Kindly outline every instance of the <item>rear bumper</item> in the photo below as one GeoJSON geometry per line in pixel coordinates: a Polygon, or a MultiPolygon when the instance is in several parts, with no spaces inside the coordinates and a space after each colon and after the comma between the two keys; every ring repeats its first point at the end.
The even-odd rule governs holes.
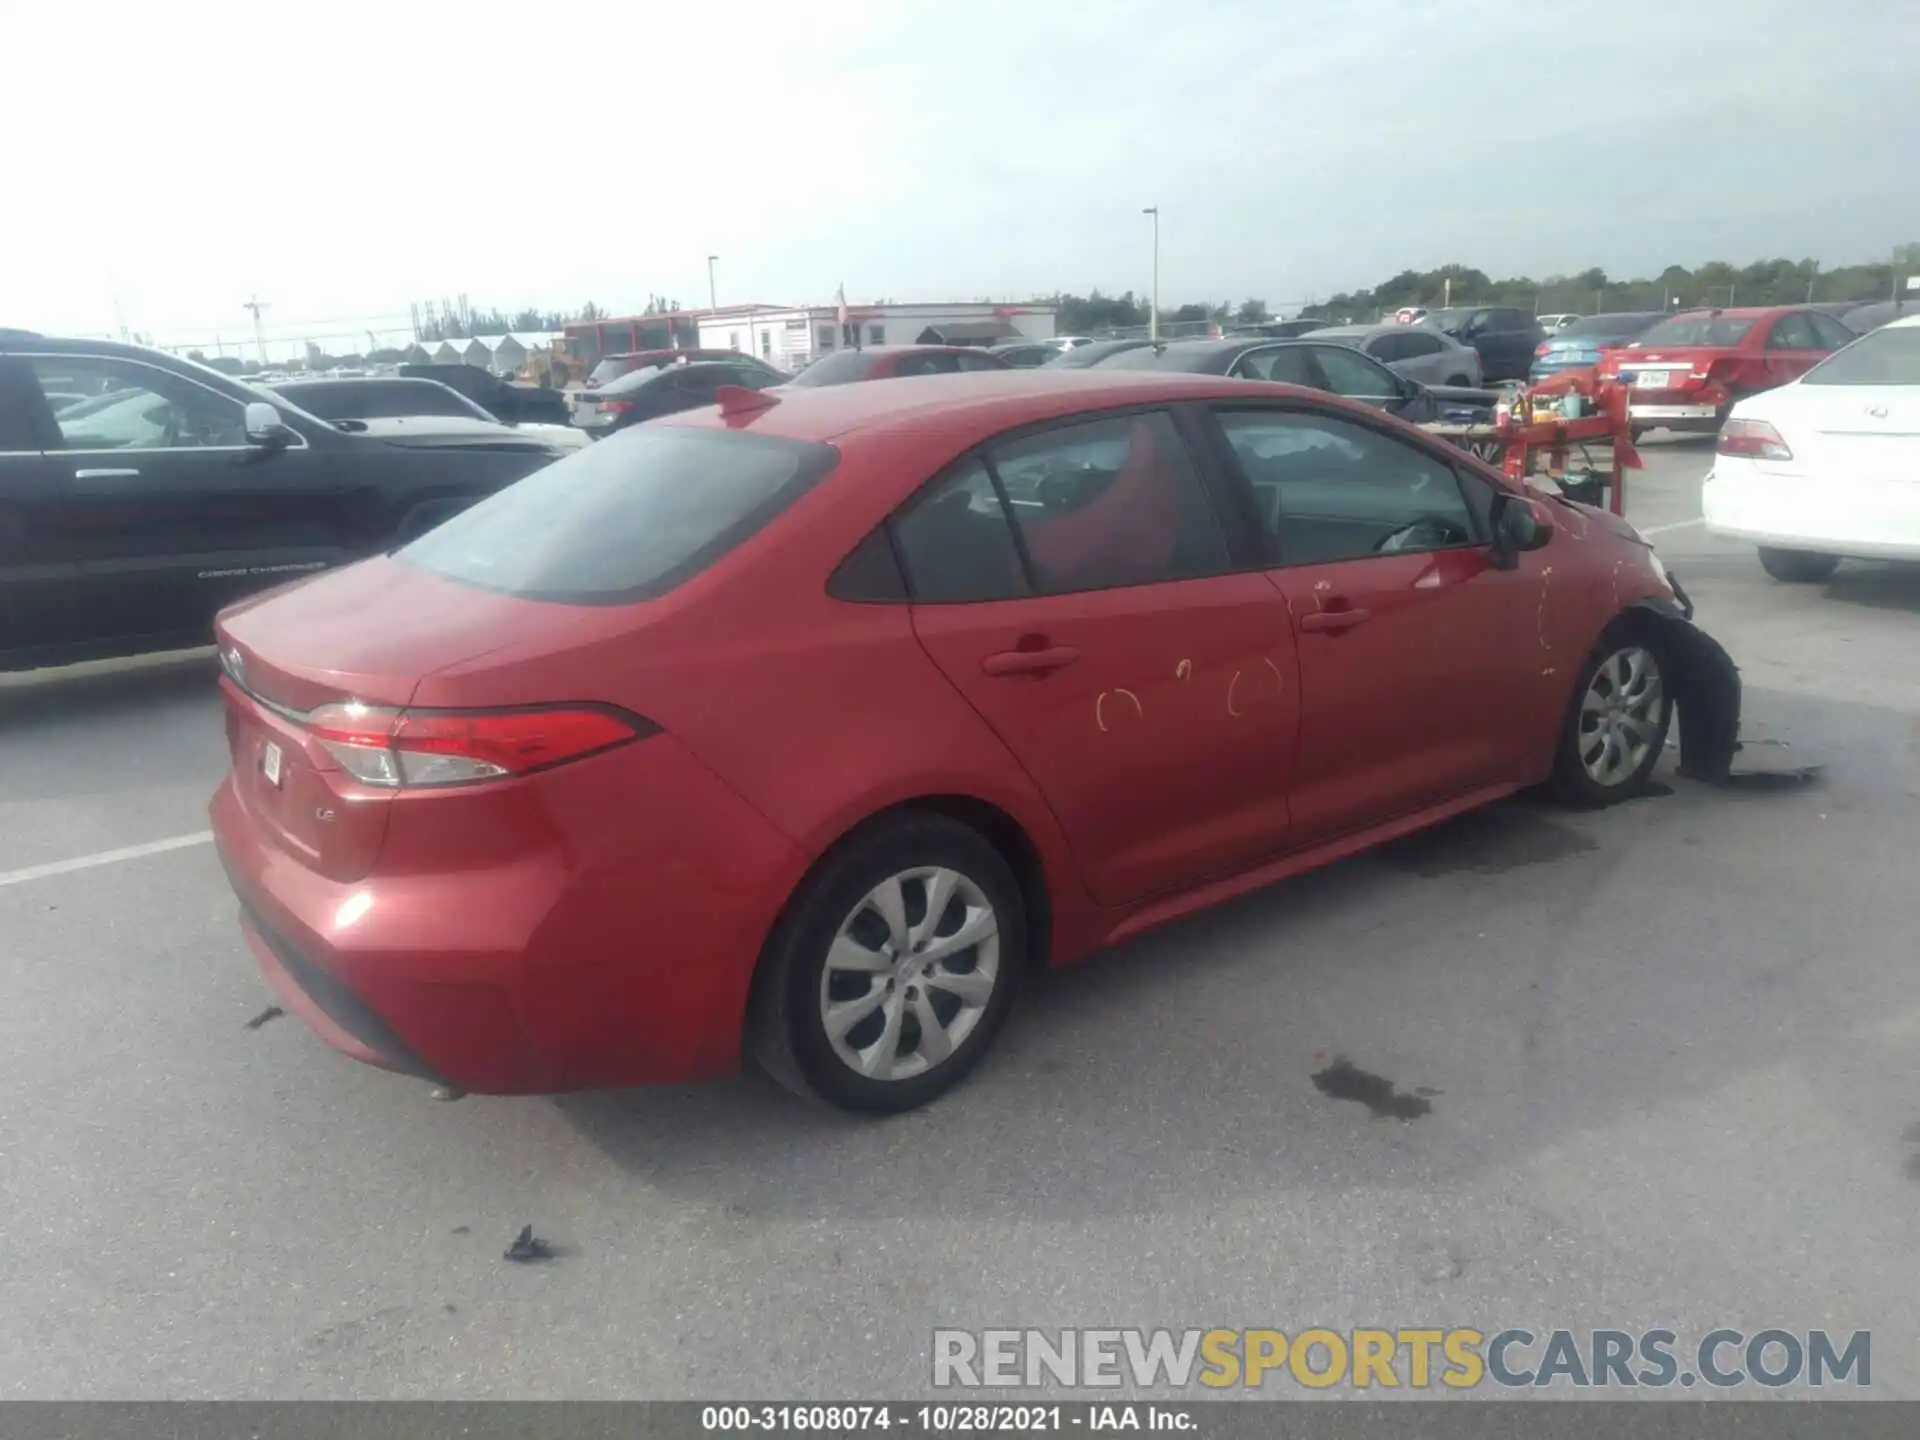
{"type": "Polygon", "coordinates": [[[748,990],[764,936],[805,866],[789,843],[666,736],[657,737],[547,777],[539,823],[528,823],[528,797],[519,800],[519,828],[493,833],[487,822],[447,828],[425,814],[394,821],[379,864],[361,881],[330,880],[285,850],[250,813],[229,778],[209,806],[216,848],[241,904],[241,929],[260,969],[283,1003],[330,1046],[355,1060],[479,1093],[542,1093],[701,1079],[738,1067],[748,990]]]}
{"type": "Polygon", "coordinates": [[[1770,474],[1744,458],[1720,456],[1702,488],[1703,517],[1709,533],[1763,546],[1866,559],[1920,561],[1920,475],[1909,481],[1866,482],[1817,474],[1770,474]]]}

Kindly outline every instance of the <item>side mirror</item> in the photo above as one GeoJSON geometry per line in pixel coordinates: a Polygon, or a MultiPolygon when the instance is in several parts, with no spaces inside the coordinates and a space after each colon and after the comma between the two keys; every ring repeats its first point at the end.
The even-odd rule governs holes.
{"type": "Polygon", "coordinates": [[[251,401],[246,404],[244,412],[244,432],[248,444],[271,450],[284,449],[294,440],[294,433],[275,406],[263,401],[251,401]]]}
{"type": "Polygon", "coordinates": [[[1496,501],[1493,517],[1493,552],[1501,568],[1512,568],[1518,554],[1539,549],[1550,543],[1554,533],[1553,516],[1545,503],[1504,492],[1496,501]]]}

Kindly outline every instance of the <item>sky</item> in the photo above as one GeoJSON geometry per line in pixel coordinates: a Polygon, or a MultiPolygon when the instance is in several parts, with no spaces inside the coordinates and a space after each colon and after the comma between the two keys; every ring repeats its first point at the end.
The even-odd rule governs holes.
{"type": "Polygon", "coordinates": [[[259,0],[65,9],[36,0],[0,0],[6,161],[0,181],[0,323],[59,333],[148,333],[164,344],[243,342],[258,297],[270,335],[404,329],[409,302],[466,296],[478,307],[637,311],[651,293],[704,305],[712,253],[719,302],[826,303],[843,283],[850,301],[1021,299],[1058,290],[1148,293],[1154,273],[1149,205],[1159,206],[1162,302],[1264,299],[1276,309],[1449,262],[1506,274],[1654,274],[1670,263],[1809,256],[1831,265],[1876,258],[1920,236],[1919,5],[1853,0],[1564,0],[1550,7],[1491,0],[750,0],[703,4],[634,0],[599,5],[259,0]]]}

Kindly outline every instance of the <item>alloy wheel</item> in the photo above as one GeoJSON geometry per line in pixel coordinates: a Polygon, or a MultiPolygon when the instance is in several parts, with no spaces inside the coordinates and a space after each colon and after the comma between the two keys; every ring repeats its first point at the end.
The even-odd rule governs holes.
{"type": "Polygon", "coordinates": [[[825,1033],[837,1058],[857,1074],[876,1081],[900,1081],[929,1073],[950,1059],[985,1016],[1000,976],[999,920],[980,885],[959,871],[934,866],[899,871],[871,889],[844,919],[831,945],[821,976],[819,1001],[825,1033]]]}
{"type": "Polygon", "coordinates": [[[1658,660],[1652,652],[1641,646],[1627,646],[1616,651],[1598,666],[1581,701],[1577,745],[1580,762],[1587,776],[1598,785],[1612,790],[1636,777],[1662,734],[1667,702],[1658,660]]]}

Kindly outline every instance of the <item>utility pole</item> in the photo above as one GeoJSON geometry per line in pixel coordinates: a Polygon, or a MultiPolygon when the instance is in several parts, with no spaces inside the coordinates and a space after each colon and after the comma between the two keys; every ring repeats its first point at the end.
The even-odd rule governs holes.
{"type": "Polygon", "coordinates": [[[267,364],[267,355],[265,349],[262,322],[262,312],[269,307],[270,302],[259,302],[256,295],[244,303],[242,308],[251,311],[253,318],[258,358],[263,367],[267,364]]]}
{"type": "Polygon", "coordinates": [[[1142,213],[1152,217],[1152,282],[1150,304],[1149,339],[1155,342],[1158,338],[1158,320],[1160,307],[1158,254],[1159,226],[1159,208],[1155,206],[1143,208],[1142,213]]]}
{"type": "Polygon", "coordinates": [[[710,311],[717,311],[717,290],[715,278],[715,266],[718,256],[711,254],[706,258],[709,272],[709,287],[710,311]]]}

